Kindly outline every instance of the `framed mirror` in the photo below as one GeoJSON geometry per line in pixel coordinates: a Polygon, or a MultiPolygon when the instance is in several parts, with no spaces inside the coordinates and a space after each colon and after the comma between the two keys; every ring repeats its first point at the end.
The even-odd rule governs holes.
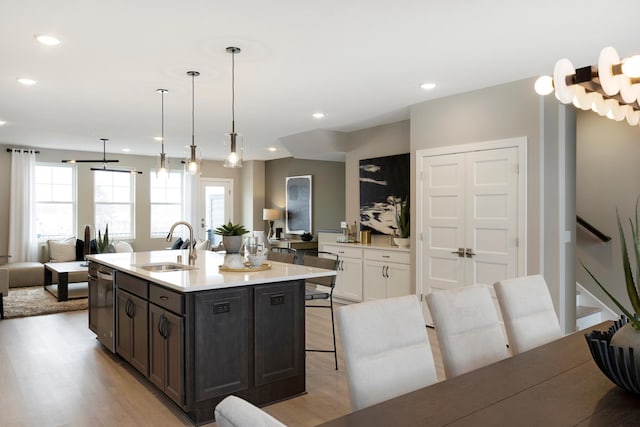
{"type": "Polygon", "coordinates": [[[286,178],[286,217],[285,219],[286,233],[291,234],[312,233],[312,175],[306,175],[304,176],[295,176],[286,178]]]}

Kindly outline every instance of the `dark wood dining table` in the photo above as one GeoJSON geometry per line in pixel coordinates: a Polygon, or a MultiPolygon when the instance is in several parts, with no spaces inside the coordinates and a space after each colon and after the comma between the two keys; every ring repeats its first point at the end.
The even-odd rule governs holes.
{"type": "Polygon", "coordinates": [[[483,368],[461,375],[349,414],[323,424],[327,427],[352,426],[475,426],[640,426],[640,397],[629,393],[612,383],[599,369],[591,357],[584,335],[592,330],[606,330],[613,322],[604,322],[586,330],[578,332],[483,368]]]}

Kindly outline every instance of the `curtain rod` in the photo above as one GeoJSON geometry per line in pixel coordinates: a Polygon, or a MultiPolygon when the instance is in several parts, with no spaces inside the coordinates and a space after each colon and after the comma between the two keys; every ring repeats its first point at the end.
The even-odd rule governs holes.
{"type": "Polygon", "coordinates": [[[7,152],[11,153],[12,152],[16,151],[17,152],[32,152],[36,154],[40,154],[40,152],[39,150],[23,149],[11,148],[7,148],[7,152]]]}

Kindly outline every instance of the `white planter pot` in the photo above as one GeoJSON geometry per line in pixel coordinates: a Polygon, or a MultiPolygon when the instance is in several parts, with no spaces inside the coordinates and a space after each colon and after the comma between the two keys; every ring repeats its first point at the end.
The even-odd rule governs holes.
{"type": "Polygon", "coordinates": [[[409,248],[410,244],[410,238],[394,238],[394,243],[399,246],[397,247],[404,248],[409,248]]]}

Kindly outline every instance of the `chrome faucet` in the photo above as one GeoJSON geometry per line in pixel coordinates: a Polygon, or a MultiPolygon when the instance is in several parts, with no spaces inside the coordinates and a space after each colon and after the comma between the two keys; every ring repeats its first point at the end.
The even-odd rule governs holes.
{"type": "Polygon", "coordinates": [[[166,239],[167,243],[171,241],[174,230],[176,226],[181,224],[186,226],[189,230],[189,265],[194,265],[197,257],[197,252],[196,254],[195,247],[193,237],[193,227],[188,222],[184,221],[178,221],[172,225],[166,239]]]}

